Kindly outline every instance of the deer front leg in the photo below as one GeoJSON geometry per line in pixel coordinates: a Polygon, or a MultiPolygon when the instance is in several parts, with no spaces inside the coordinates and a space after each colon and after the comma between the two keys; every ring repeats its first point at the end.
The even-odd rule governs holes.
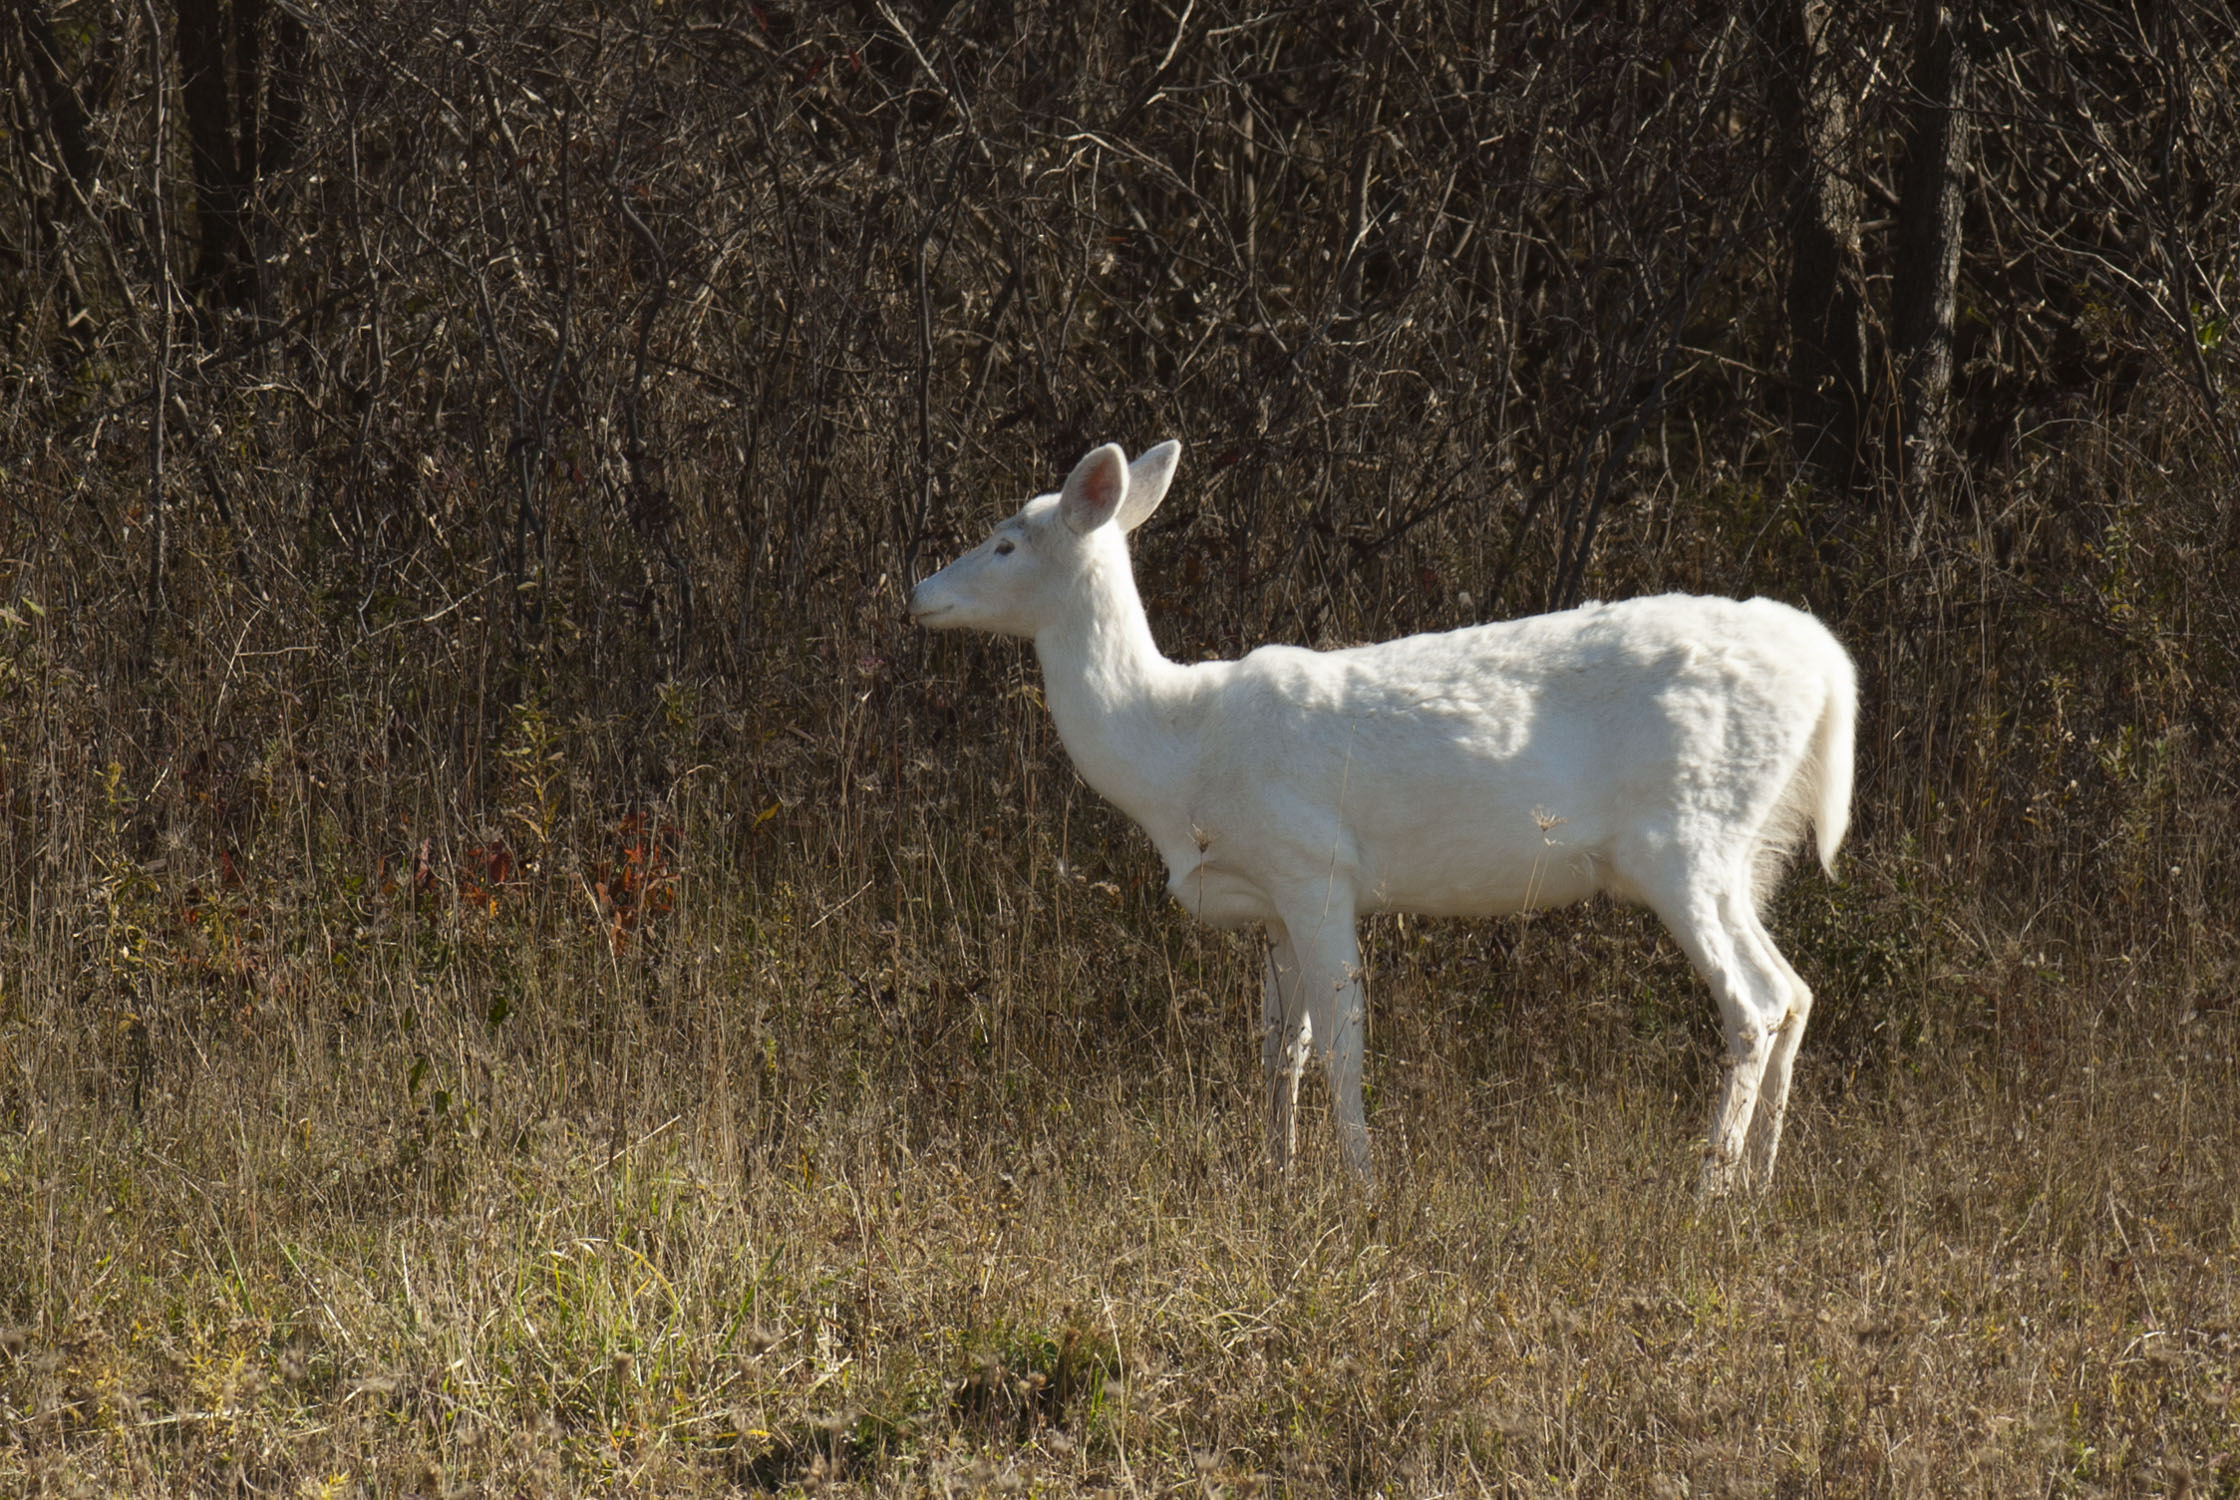
{"type": "MultiPolygon", "coordinates": [[[[1297,1011],[1302,1014],[1299,1063],[1303,1064],[1304,1043],[1310,1042],[1324,1060],[1332,1111],[1347,1164],[1366,1186],[1374,1183],[1363,1096],[1366,1002],[1352,903],[1319,891],[1311,909],[1289,917],[1285,923],[1299,961],[1297,1011]]],[[[1292,1070],[1294,1092],[1298,1063],[1292,1070]]]]}
{"type": "Polygon", "coordinates": [[[1299,1086],[1311,1040],[1311,1027],[1298,1002],[1299,962],[1283,924],[1269,924],[1262,1025],[1263,1064],[1268,1090],[1268,1146],[1270,1162],[1279,1175],[1285,1171],[1296,1148],[1296,1106],[1299,1086]]]}

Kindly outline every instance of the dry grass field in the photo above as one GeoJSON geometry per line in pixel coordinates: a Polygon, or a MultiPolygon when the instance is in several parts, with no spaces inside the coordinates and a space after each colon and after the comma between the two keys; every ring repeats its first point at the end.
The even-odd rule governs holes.
{"type": "Polygon", "coordinates": [[[585,831],[583,858],[514,870],[470,848],[289,893],[198,889],[177,866],[114,866],[96,809],[71,828],[86,859],[81,897],[18,915],[0,1017],[0,1280],[14,1324],[0,1353],[0,1493],[35,1495],[1097,1494],[2212,1495],[2240,1492],[2240,1023],[2227,974],[2189,970],[2187,954],[1988,948],[1964,935],[1972,893],[1869,850],[1839,884],[1795,876],[1776,925],[1824,994],[1777,1188],[1763,1199],[1703,1203],[1691,1188],[1716,1051],[1709,999],[1650,918],[1607,906],[1501,924],[1373,923],[1372,1117],[1386,1179],[1372,1198],[1349,1182],[1316,1113],[1303,1168],[1277,1185],[1262,1170],[1254,948],[1161,907],[1151,856],[1054,774],[1061,812],[945,839],[960,809],[866,793],[859,879],[810,887],[774,812],[735,861],[686,805],[675,824],[585,831]],[[1070,823],[1078,867],[1033,839],[1070,823]]]}

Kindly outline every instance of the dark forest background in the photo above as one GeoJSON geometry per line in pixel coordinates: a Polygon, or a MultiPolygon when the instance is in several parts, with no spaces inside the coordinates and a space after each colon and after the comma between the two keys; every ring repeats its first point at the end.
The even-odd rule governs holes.
{"type": "Polygon", "coordinates": [[[1099,441],[1186,440],[1181,498],[1138,544],[1156,627],[1171,654],[1232,653],[1265,640],[1340,643],[1660,589],[1769,593],[1818,610],[1865,667],[1859,836],[1965,876],[2003,923],[2115,924],[2126,944],[2234,894],[2235,546],[2229,319],[2240,239],[2234,31],[2222,6],[1875,4],[1224,6],[389,5],[16,0],[0,28],[10,80],[0,170],[0,535],[10,907],[56,882],[42,809],[116,778],[133,799],[130,849],[253,880],[335,847],[272,826],[298,794],[363,866],[490,841],[524,714],[538,718],[598,817],[661,805],[701,765],[735,840],[778,802],[787,843],[845,860],[819,836],[868,778],[894,797],[914,756],[990,738],[1015,661],[1002,650],[928,646],[897,623],[906,584],[1099,441]]]}

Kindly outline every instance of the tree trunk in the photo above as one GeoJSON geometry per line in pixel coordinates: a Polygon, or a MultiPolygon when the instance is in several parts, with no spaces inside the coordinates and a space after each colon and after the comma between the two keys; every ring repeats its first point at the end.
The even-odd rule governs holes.
{"type": "Polygon", "coordinates": [[[1893,314],[1896,362],[1900,377],[1900,450],[1895,458],[1901,499],[1913,516],[1916,546],[1937,481],[1950,427],[1950,400],[1963,208],[1963,180],[1969,149],[1967,114],[1969,71],[1966,38],[1968,19],[1965,0],[1922,0],[1911,77],[1914,103],[1910,113],[1906,170],[1900,197],[1893,314]]]}
{"type": "Polygon", "coordinates": [[[180,89],[193,167],[198,249],[192,279],[201,298],[228,306],[245,306],[258,287],[253,212],[257,188],[267,174],[284,169],[294,154],[302,118],[301,68],[307,32],[300,21],[285,11],[269,17],[266,0],[176,0],[177,40],[181,71],[180,89]],[[266,50],[268,26],[273,52],[266,50]]]}
{"type": "MultiPolygon", "coordinates": [[[[15,7],[24,38],[24,66],[36,88],[45,110],[47,126],[70,179],[82,190],[91,188],[97,170],[90,142],[89,118],[78,94],[62,74],[61,55],[49,17],[31,0],[18,0],[15,7]]],[[[64,194],[58,192],[56,205],[59,209],[64,194]]]]}
{"type": "Polygon", "coordinates": [[[1827,44],[1832,7],[1828,0],[1784,0],[1770,15],[1768,40],[1775,72],[1773,99],[1780,144],[1777,155],[1787,200],[1790,265],[1785,297],[1789,342],[1789,410],[1793,449],[1810,478],[1840,507],[1854,486],[1865,389],[1862,282],[1859,272],[1862,195],[1854,168],[1855,149],[1850,102],[1834,72],[1827,44]]]}

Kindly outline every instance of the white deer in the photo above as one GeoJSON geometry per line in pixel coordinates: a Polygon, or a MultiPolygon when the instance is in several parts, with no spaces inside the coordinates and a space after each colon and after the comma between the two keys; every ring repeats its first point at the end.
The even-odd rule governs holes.
{"type": "Polygon", "coordinates": [[[1856,672],[1841,644],[1811,616],[1775,601],[1665,595],[1325,652],[1271,644],[1234,661],[1173,663],[1157,650],[1135,584],[1125,538],[1161,504],[1181,451],[1169,440],[1129,463],[1116,444],[1089,451],[1056,493],[1031,500],[976,548],[914,587],[908,608],[928,628],[970,627],[1033,640],[1055,725],[1083,779],[1145,828],[1168,865],[1170,894],[1201,919],[1225,927],[1263,923],[1270,938],[1263,1007],[1271,1157],[1280,1172],[1294,1149],[1298,1081],[1310,1046],[1322,1056],[1345,1159],[1366,1180],[1372,1171],[1362,1092],[1365,1003],[1355,922],[1363,914],[1494,915],[1575,903],[1599,891],[1656,911],[1714,993],[1726,1033],[1725,1079],[1711,1116],[1702,1184],[1712,1193],[1769,1180],[1812,993],[1768,936],[1759,911],[1787,856],[1812,826],[1821,863],[1830,869],[1850,816],[1856,672]]]}

